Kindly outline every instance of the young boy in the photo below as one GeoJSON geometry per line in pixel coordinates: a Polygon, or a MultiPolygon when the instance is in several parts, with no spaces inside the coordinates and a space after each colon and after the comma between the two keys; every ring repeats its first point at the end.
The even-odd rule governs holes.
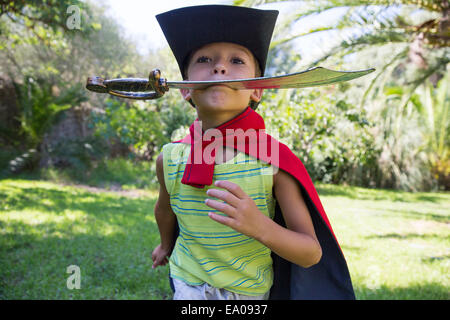
{"type": "MultiPolygon", "coordinates": [[[[153,268],[170,263],[170,274],[175,290],[174,299],[259,299],[276,298],[314,299],[325,298],[336,299],[355,298],[346,264],[314,188],[302,164],[288,148],[264,133],[264,121],[254,110],[262,96],[262,89],[234,90],[222,84],[199,90],[181,90],[182,96],[196,108],[198,118],[190,128],[190,134],[183,140],[165,145],[157,160],[156,168],[160,189],[159,198],[154,208],[162,242],[152,252],[153,268]],[[233,138],[228,140],[230,133],[239,138],[245,136],[249,139],[238,145],[233,138]],[[256,145],[269,149],[268,155],[261,154],[261,149],[252,149],[256,145]],[[175,241],[175,234],[179,227],[179,234],[175,241]],[[258,135],[246,134],[263,131],[258,135]]],[[[179,65],[183,78],[192,81],[242,79],[263,76],[270,41],[278,12],[230,6],[209,5],[176,9],[157,16],[159,22],[179,65]]]]}

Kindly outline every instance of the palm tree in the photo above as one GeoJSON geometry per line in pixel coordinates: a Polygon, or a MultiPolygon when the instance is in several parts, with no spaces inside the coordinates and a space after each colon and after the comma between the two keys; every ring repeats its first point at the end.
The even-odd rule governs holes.
{"type": "Polygon", "coordinates": [[[384,83],[382,76],[395,70],[413,64],[417,70],[412,80],[407,83],[409,89],[405,95],[404,105],[409,102],[416,89],[428,79],[435,85],[445,72],[446,66],[450,60],[450,5],[448,0],[323,0],[235,0],[234,5],[256,6],[271,3],[292,2],[299,2],[300,6],[284,25],[287,29],[302,18],[309,17],[338,8],[346,11],[333,26],[314,28],[308,31],[284,37],[280,37],[273,42],[272,47],[277,46],[295,39],[326,31],[335,31],[356,30],[352,36],[341,41],[337,46],[333,47],[311,63],[308,67],[315,66],[331,57],[340,58],[359,52],[370,47],[378,47],[394,44],[403,45],[404,49],[392,56],[388,61],[384,61],[376,76],[365,93],[361,103],[363,104],[368,94],[375,86],[383,87],[384,83]],[[410,20],[410,15],[418,11],[427,16],[426,20],[419,23],[410,20]]]}
{"type": "Polygon", "coordinates": [[[424,121],[427,130],[425,137],[428,148],[427,152],[431,166],[431,172],[440,186],[447,190],[450,189],[450,147],[448,143],[450,136],[449,114],[450,104],[449,90],[450,77],[448,71],[443,78],[438,82],[436,89],[428,80],[424,85],[419,87],[414,103],[424,121]]]}
{"type": "Polygon", "coordinates": [[[272,45],[273,52],[283,51],[283,44],[291,44],[293,40],[326,32],[332,34],[333,40],[339,37],[335,44],[324,50],[322,54],[316,55],[306,67],[312,67],[324,62],[341,64],[351,60],[353,64],[366,64],[377,68],[376,75],[360,81],[367,81],[366,89],[359,102],[361,110],[371,111],[370,117],[375,122],[374,133],[377,147],[383,151],[376,164],[381,171],[380,185],[411,190],[425,189],[424,184],[437,184],[445,189],[449,188],[450,164],[448,146],[449,119],[448,115],[449,101],[447,84],[450,55],[450,2],[446,0],[268,0],[234,0],[235,5],[257,6],[274,3],[290,5],[299,4],[296,8],[289,7],[289,15],[280,20],[272,45]],[[294,23],[307,21],[306,18],[320,19],[331,11],[343,13],[335,20],[325,21],[324,25],[300,32],[295,27],[294,23]]]}

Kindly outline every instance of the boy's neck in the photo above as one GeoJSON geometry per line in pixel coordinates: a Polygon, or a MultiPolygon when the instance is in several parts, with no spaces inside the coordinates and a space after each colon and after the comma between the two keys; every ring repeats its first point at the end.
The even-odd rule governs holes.
{"type": "Polygon", "coordinates": [[[228,121],[234,118],[246,110],[245,108],[241,110],[233,110],[226,112],[219,112],[215,111],[209,112],[202,111],[198,109],[197,110],[198,119],[201,120],[203,132],[211,128],[215,128],[228,121]]]}

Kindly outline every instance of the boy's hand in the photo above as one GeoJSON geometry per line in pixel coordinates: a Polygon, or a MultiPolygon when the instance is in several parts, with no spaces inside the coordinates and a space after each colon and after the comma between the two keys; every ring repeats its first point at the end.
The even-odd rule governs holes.
{"type": "Polygon", "coordinates": [[[152,255],[153,264],[152,267],[153,269],[159,266],[163,266],[167,264],[168,262],[168,257],[170,254],[169,250],[166,250],[162,248],[161,244],[160,244],[153,250],[152,255]]]}
{"type": "Polygon", "coordinates": [[[209,217],[218,222],[228,226],[241,233],[253,238],[258,239],[263,235],[266,218],[267,218],[257,207],[253,199],[246,194],[237,184],[229,181],[216,181],[215,186],[226,189],[226,190],[211,189],[207,191],[207,195],[223,200],[225,203],[219,201],[208,199],[204,200],[206,205],[219,211],[226,214],[227,217],[222,216],[213,212],[209,212],[209,217]]]}

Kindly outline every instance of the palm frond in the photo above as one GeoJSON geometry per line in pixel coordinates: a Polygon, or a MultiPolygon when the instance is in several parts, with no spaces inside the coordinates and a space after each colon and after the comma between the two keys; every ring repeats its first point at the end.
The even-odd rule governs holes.
{"type": "Polygon", "coordinates": [[[333,30],[335,28],[329,27],[325,27],[321,28],[317,28],[309,30],[308,31],[292,35],[288,37],[277,40],[272,41],[270,45],[270,49],[286,43],[304,36],[308,36],[312,34],[321,32],[333,30]]]}
{"type": "Polygon", "coordinates": [[[345,39],[340,43],[332,48],[324,55],[315,60],[311,63],[309,67],[315,66],[333,56],[337,58],[337,59],[341,59],[346,56],[360,51],[365,49],[369,46],[381,46],[387,43],[408,43],[410,39],[402,33],[393,31],[394,30],[380,31],[378,30],[377,32],[373,33],[368,32],[359,36],[351,38],[345,39]]]}
{"type": "MultiPolygon", "coordinates": [[[[420,8],[436,12],[441,12],[449,9],[449,5],[447,0],[325,0],[321,1],[313,0],[289,0],[294,3],[295,1],[305,3],[327,4],[334,7],[349,6],[380,5],[388,6],[401,5],[414,6],[420,8]]],[[[235,5],[246,6],[258,6],[264,4],[290,1],[288,0],[235,0],[234,3],[235,5]]]]}
{"type": "MultiPolygon", "coordinates": [[[[388,69],[392,69],[396,66],[396,62],[403,59],[407,56],[409,49],[408,47],[407,47],[397,54],[387,63],[379,70],[376,76],[371,82],[367,89],[365,91],[361,100],[360,107],[362,108],[364,105],[367,98],[367,97],[374,87],[383,74],[384,75],[388,74],[388,69]]],[[[380,86],[384,88],[384,84],[380,86]]]]}
{"type": "Polygon", "coordinates": [[[251,7],[258,6],[264,4],[276,2],[281,2],[290,1],[288,0],[235,0],[233,3],[234,5],[239,6],[244,6],[251,7]]]}
{"type": "Polygon", "coordinates": [[[415,79],[407,83],[407,85],[410,85],[408,92],[404,97],[405,97],[402,102],[404,109],[411,99],[412,95],[416,92],[417,88],[421,85],[432,75],[438,72],[445,72],[446,67],[450,60],[448,56],[444,55],[438,59],[434,64],[430,66],[422,73],[415,79]]]}

